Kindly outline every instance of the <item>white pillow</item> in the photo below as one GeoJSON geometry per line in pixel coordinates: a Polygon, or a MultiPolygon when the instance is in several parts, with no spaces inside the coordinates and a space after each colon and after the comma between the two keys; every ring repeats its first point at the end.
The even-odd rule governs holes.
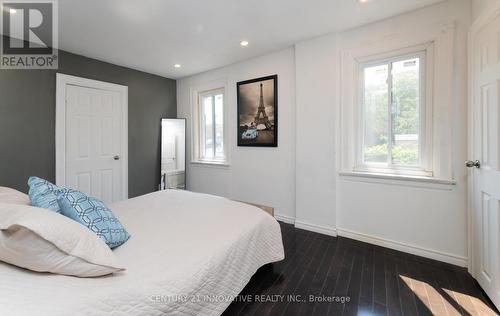
{"type": "Polygon", "coordinates": [[[82,277],[93,277],[107,275],[125,269],[118,264],[116,256],[100,238],[86,227],[64,216],[49,210],[30,206],[0,203],[0,260],[29,270],[82,277]]]}
{"type": "Polygon", "coordinates": [[[6,187],[1,187],[0,185],[0,203],[20,204],[23,205],[31,205],[31,202],[28,195],[14,189],[6,187]]]}

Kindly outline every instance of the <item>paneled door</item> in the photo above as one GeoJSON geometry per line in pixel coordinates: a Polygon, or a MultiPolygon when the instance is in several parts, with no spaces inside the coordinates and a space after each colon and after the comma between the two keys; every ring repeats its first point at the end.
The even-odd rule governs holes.
{"type": "Polygon", "coordinates": [[[500,15],[496,14],[492,15],[488,18],[484,17],[472,27],[470,40],[471,90],[471,148],[470,152],[472,156],[465,165],[471,169],[469,174],[472,178],[471,203],[471,245],[472,273],[496,306],[500,308],[500,163],[499,111],[500,75],[500,15]]]}
{"type": "MultiPolygon", "coordinates": [[[[126,104],[123,100],[123,93],[113,85],[80,79],[76,84],[69,80],[63,87],[65,96],[64,103],[64,121],[58,120],[59,126],[63,123],[64,131],[57,131],[59,140],[56,145],[63,161],[63,166],[59,166],[57,178],[58,184],[78,190],[109,203],[122,200],[127,198],[127,158],[127,148],[126,143],[128,138],[126,124],[126,104]]],[[[58,109],[58,113],[62,113],[62,109],[58,109]]]]}

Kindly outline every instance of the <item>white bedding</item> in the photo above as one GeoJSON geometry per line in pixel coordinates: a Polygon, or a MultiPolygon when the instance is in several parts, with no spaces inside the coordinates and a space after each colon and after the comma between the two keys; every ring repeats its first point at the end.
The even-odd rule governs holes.
{"type": "Polygon", "coordinates": [[[29,272],[0,262],[0,315],[101,315],[105,314],[122,315],[220,315],[230,303],[229,298],[238,294],[248,282],[257,269],[265,264],[282,260],[284,254],[279,224],[268,214],[255,207],[213,196],[182,191],[171,190],[154,193],[114,204],[110,206],[132,237],[128,242],[114,251],[127,270],[108,277],[89,279],[29,272]]]}

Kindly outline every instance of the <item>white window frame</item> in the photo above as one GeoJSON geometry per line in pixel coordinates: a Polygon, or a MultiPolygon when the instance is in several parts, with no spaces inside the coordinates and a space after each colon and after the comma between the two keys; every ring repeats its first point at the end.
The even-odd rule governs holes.
{"type": "Polygon", "coordinates": [[[349,32],[339,35],[336,39],[336,46],[334,58],[339,60],[339,68],[335,71],[336,79],[335,117],[336,130],[335,161],[336,173],[341,181],[384,184],[444,190],[452,190],[457,181],[454,168],[457,145],[452,134],[457,133],[454,120],[463,118],[455,109],[461,104],[460,96],[456,94],[456,68],[453,63],[457,62],[456,49],[456,21],[450,20],[438,25],[432,24],[424,24],[419,28],[415,29],[403,27],[386,33],[375,30],[369,34],[364,33],[362,37],[354,36],[349,32]],[[424,166],[433,176],[387,173],[372,171],[357,171],[357,154],[359,130],[358,125],[360,112],[358,96],[359,74],[359,65],[366,62],[425,50],[427,55],[426,78],[426,134],[427,160],[424,166]]]}
{"type": "MultiPolygon", "coordinates": [[[[433,177],[432,164],[432,89],[433,51],[431,45],[422,45],[414,47],[382,54],[357,59],[358,72],[357,111],[359,113],[355,130],[357,134],[354,172],[381,173],[397,175],[433,177]],[[364,163],[365,116],[364,115],[364,68],[388,64],[389,68],[388,86],[389,96],[388,108],[389,116],[389,126],[388,137],[391,138],[392,126],[391,128],[392,118],[392,72],[391,65],[392,63],[413,58],[420,58],[420,81],[419,146],[419,162],[417,166],[393,165],[389,154],[387,163],[364,163]]],[[[391,142],[389,138],[388,145],[388,151],[390,152],[391,142]]]]}
{"type": "MultiPolygon", "coordinates": [[[[227,140],[226,99],[225,86],[193,93],[194,97],[195,107],[193,112],[194,116],[194,140],[193,142],[194,146],[193,155],[191,163],[197,163],[219,165],[228,165],[228,140],[227,140]],[[215,126],[215,122],[213,121],[213,140],[214,144],[213,148],[214,152],[214,158],[205,158],[202,154],[204,147],[203,142],[205,129],[203,125],[205,123],[203,118],[201,106],[202,106],[202,99],[205,97],[210,96],[214,97],[222,93],[223,99],[223,133],[222,131],[224,153],[222,158],[215,157],[216,146],[215,148],[216,140],[215,135],[216,131],[215,126]]],[[[212,112],[213,116],[211,120],[215,120],[215,101],[214,99],[212,112]]]]}

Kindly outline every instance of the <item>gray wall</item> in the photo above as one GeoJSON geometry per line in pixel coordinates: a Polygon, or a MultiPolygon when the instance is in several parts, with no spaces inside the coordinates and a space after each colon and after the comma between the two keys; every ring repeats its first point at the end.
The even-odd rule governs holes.
{"type": "Polygon", "coordinates": [[[162,117],[176,118],[176,81],[61,51],[59,51],[59,70],[0,70],[0,186],[8,186],[26,192],[28,177],[34,175],[55,182],[55,116],[56,72],[129,86],[129,196],[133,197],[156,190],[160,180],[160,121],[162,117]]]}

